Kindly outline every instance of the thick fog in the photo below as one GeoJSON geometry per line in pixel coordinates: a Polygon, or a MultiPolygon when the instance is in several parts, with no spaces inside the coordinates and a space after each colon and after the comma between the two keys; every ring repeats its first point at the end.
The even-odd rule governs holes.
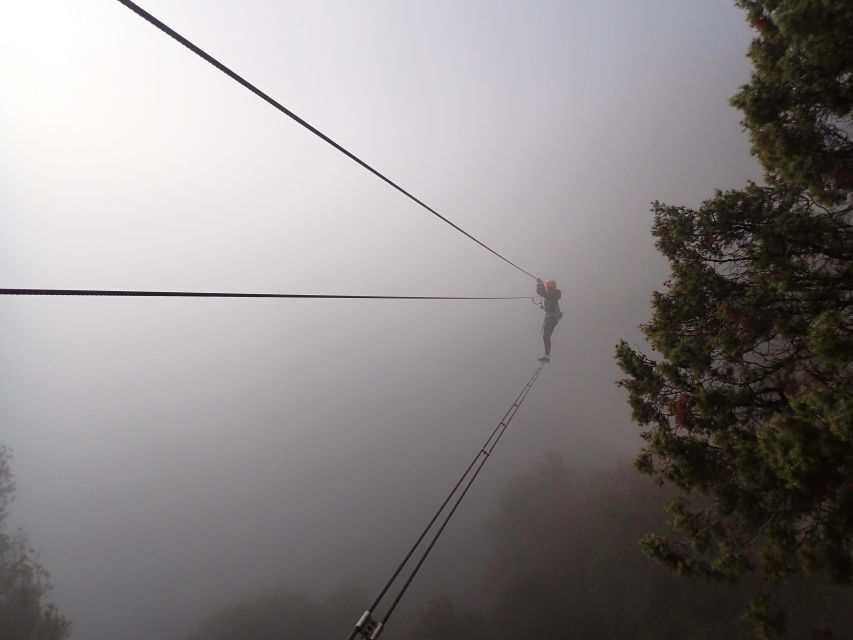
{"type": "MultiPolygon", "coordinates": [[[[538,365],[542,311],[528,301],[386,301],[147,299],[3,296],[0,302],[0,441],[14,448],[18,491],[13,516],[26,530],[56,584],[51,598],[74,622],[73,640],[180,638],[214,608],[280,583],[318,595],[348,584],[376,591],[538,365]]],[[[144,7],[477,237],[532,273],[557,280],[565,315],[555,334],[553,357],[410,592],[414,603],[444,592],[476,602],[484,527],[502,487],[554,450],[575,468],[609,468],[632,457],[639,445],[611,355],[618,338],[640,342],[637,326],[648,318],[650,293],[667,275],[649,232],[651,200],[688,205],[761,176],[728,98],[749,76],[747,24],[729,0],[576,2],[251,2],[145,0],[144,7]]],[[[0,29],[0,287],[26,287],[464,296],[534,295],[534,282],[420,208],[114,1],[6,2],[0,29]]]]}

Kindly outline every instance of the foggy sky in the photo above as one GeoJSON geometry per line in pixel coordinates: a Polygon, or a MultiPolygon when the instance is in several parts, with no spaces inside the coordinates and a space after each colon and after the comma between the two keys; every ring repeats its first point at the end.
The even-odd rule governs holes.
{"type": "MultiPolygon", "coordinates": [[[[14,447],[18,492],[13,518],[24,525],[56,585],[51,599],[74,620],[74,640],[177,638],[212,608],[279,582],[320,593],[344,583],[378,588],[535,368],[542,311],[528,302],[389,302],[188,299],[0,298],[0,441],[14,447]]],[[[689,205],[761,175],[728,98],[748,77],[748,27],[730,1],[577,2],[248,2],[144,0],[144,7],[470,232],[529,271],[558,280],[565,316],[555,335],[554,356],[410,594],[416,600],[444,591],[476,599],[476,565],[484,522],[505,482],[556,450],[577,467],[611,466],[635,453],[639,444],[611,357],[618,338],[641,341],[637,326],[649,316],[649,295],[667,273],[650,235],[650,200],[689,205]]],[[[114,1],[6,3],[0,33],[0,286],[419,295],[533,295],[533,282],[430,215],[114,1]]]]}

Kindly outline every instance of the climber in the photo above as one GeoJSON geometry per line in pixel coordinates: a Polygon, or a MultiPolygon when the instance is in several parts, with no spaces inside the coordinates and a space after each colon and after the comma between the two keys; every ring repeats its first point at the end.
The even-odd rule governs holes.
{"type": "Polygon", "coordinates": [[[542,307],[545,311],[545,317],[542,330],[545,352],[545,356],[539,359],[540,362],[550,362],[551,340],[552,333],[563,315],[558,302],[561,296],[561,291],[556,288],[556,280],[551,280],[543,281],[537,278],[536,290],[538,295],[542,297],[542,307]]]}

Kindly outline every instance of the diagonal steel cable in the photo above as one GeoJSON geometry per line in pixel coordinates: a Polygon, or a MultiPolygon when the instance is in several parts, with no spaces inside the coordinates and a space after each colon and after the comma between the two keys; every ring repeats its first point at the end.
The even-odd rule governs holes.
{"type": "Polygon", "coordinates": [[[354,640],[360,633],[371,640],[377,639],[430,553],[508,427],[544,367],[545,362],[541,362],[527,383],[471,462],[404,558],[370,606],[356,623],[347,640],[354,640]],[[373,625],[373,613],[432,528],[440,516],[464,482],[467,477],[468,481],[439,527],[380,622],[373,625]],[[364,635],[369,623],[372,627],[368,635],[364,635]]]}
{"type": "Polygon", "coordinates": [[[516,269],[532,278],[537,277],[511,261],[454,223],[405,189],[335,141],[238,74],[138,5],[130,0],[116,0],[126,7],[162,31],[281,112],[323,140],[367,170],[450,226],[516,269]]]}

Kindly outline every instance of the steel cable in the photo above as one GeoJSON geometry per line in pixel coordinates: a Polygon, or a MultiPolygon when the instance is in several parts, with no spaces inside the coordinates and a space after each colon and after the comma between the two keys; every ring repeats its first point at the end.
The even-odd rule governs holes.
{"type": "Polygon", "coordinates": [[[242,77],[157,18],[130,0],[116,0],[165,33],[281,112],[320,138],[428,211],[496,256],[531,278],[535,276],[511,261],[445,217],[351,152],[242,77]]]}
{"type": "Polygon", "coordinates": [[[305,299],[357,299],[382,300],[532,300],[531,296],[496,297],[478,296],[408,296],[374,295],[324,294],[269,293],[209,292],[173,291],[115,290],[71,289],[6,288],[0,288],[0,295],[45,296],[98,296],[121,297],[179,297],[202,298],[282,298],[305,299]]]}
{"type": "Polygon", "coordinates": [[[378,638],[400,601],[424,563],[470,488],[503,435],[544,367],[543,361],[539,365],[530,379],[484,444],[480,449],[404,558],[382,589],[369,608],[358,621],[347,640],[354,640],[359,633],[363,633],[366,621],[371,621],[373,612],[387,593],[460,487],[476,465],[476,468],[467,483],[431,540],[380,622],[373,629],[368,637],[372,640],[378,638]]]}

